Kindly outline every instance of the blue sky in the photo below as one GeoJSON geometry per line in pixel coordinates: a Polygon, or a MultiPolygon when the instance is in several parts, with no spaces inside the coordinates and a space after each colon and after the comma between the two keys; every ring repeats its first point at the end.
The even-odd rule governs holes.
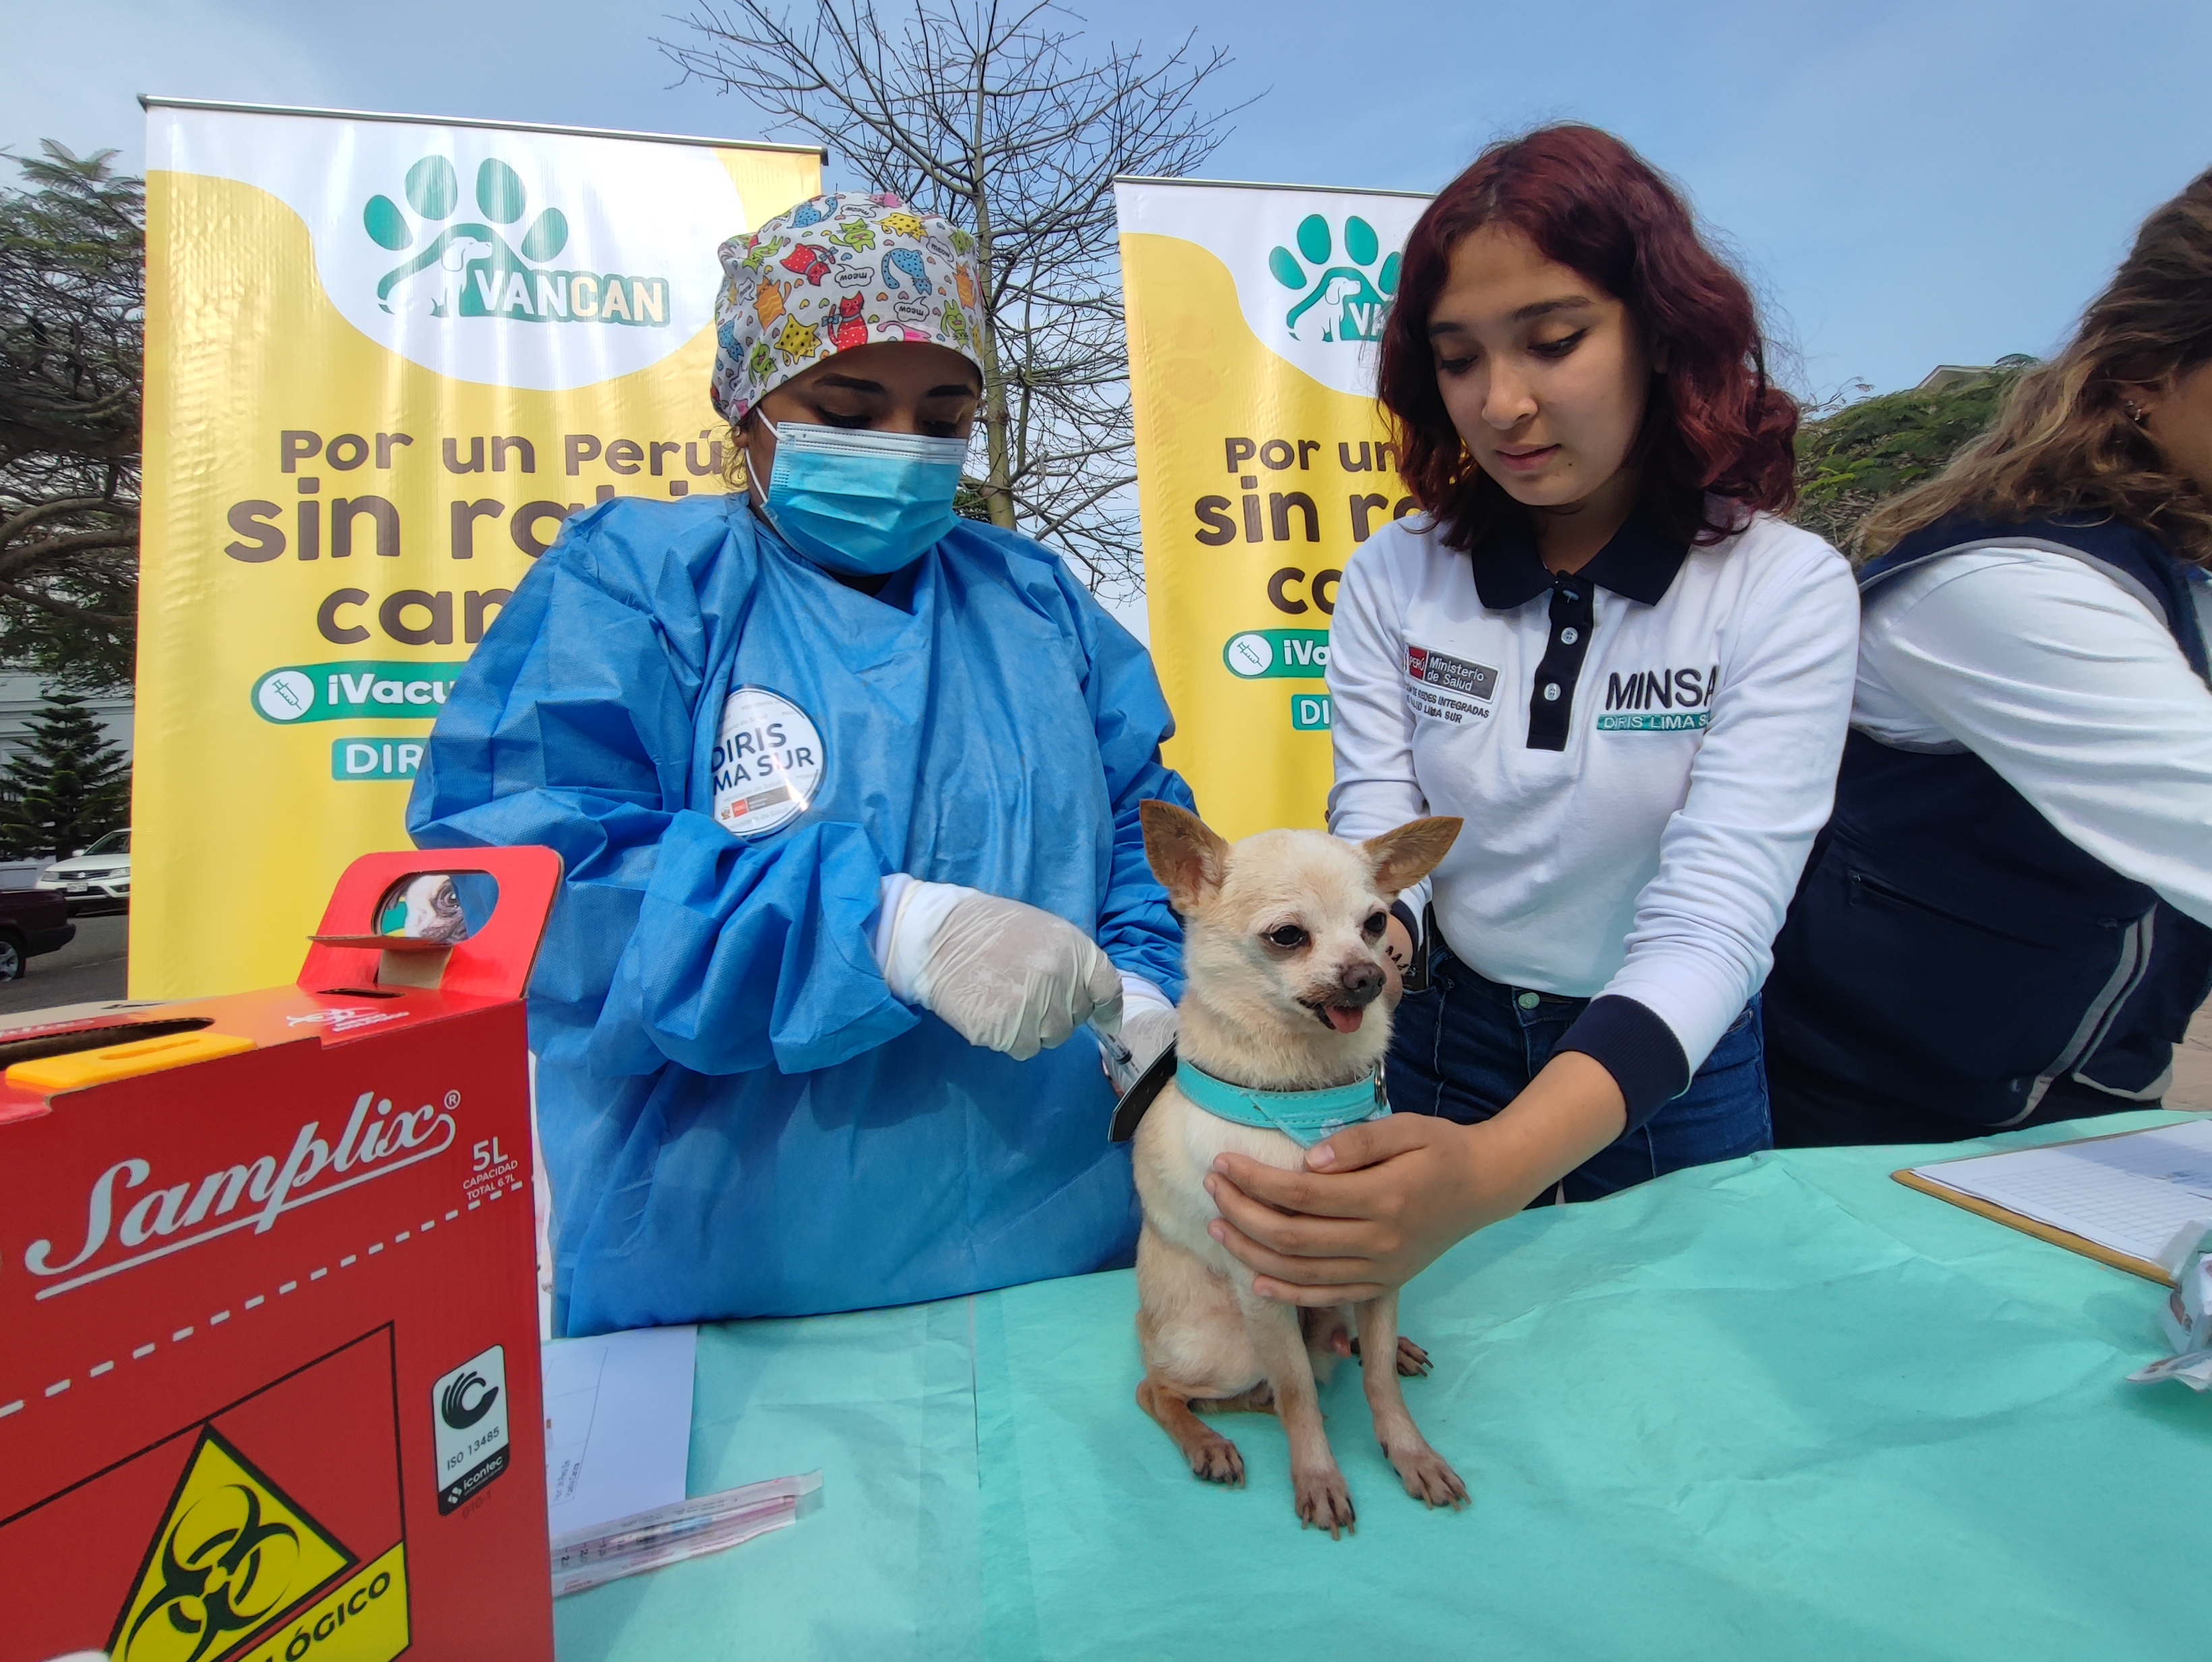
{"type": "MultiPolygon", "coordinates": [[[[1093,0],[1079,9],[1097,45],[1169,42],[1193,22],[1237,58],[1218,83],[1224,103],[1264,93],[1206,171],[1217,177],[1432,190],[1493,136],[1552,118],[1586,119],[1617,131],[1684,184],[1762,292],[1776,335],[1801,355],[1794,381],[1819,395],[1862,378],[1881,391],[1913,383],[1934,364],[2050,350],[2118,259],[2142,215],[2212,162],[2212,101],[2203,92],[2212,48],[2212,7],[2201,0],[1911,0],[1907,3],[1484,5],[1474,0],[1193,7],[1157,0],[1093,0]]],[[[663,4],[606,0],[392,0],[348,8],[264,0],[0,0],[0,60],[11,67],[0,143],[24,152],[48,135],[82,149],[114,145],[134,167],[143,155],[138,92],[750,137],[763,136],[750,109],[674,79],[650,38],[682,33],[663,4]]]]}

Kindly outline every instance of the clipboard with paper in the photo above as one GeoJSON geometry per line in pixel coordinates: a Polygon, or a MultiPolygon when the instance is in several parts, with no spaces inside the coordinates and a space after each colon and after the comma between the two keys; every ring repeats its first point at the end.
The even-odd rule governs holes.
{"type": "Polygon", "coordinates": [[[2172,1286],[2184,1259],[2212,1223],[2212,1121],[2196,1119],[2176,1124],[1934,1163],[1895,1172],[1895,1180],[1985,1217],[2160,1284],[2172,1286]]]}

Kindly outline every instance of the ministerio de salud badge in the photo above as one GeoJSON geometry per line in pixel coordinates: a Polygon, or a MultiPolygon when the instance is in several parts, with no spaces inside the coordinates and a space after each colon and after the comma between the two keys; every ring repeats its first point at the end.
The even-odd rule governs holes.
{"type": "Polygon", "coordinates": [[[805,812],[815,797],[823,768],[823,746],[814,723],[795,703],[763,688],[746,685],[731,692],[724,703],[717,740],[710,761],[714,819],[737,837],[748,840],[774,832],[805,812]]]}

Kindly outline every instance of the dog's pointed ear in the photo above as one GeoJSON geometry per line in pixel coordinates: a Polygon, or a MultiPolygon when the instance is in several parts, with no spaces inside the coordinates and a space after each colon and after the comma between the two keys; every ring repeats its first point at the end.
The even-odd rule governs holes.
{"type": "Polygon", "coordinates": [[[1218,891],[1225,879],[1231,845],[1193,813],[1164,801],[1146,800],[1139,806],[1147,861],[1178,914],[1189,915],[1205,898],[1218,891]]]}
{"type": "Polygon", "coordinates": [[[1367,840],[1361,847],[1371,863],[1376,887],[1383,893],[1395,896],[1428,875],[1445,856],[1462,829],[1463,819],[1455,816],[1420,819],[1367,840]]]}

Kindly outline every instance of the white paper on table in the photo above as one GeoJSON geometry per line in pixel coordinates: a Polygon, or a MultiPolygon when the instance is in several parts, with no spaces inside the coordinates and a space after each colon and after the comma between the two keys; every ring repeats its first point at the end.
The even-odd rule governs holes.
{"type": "Polygon", "coordinates": [[[555,1537],[573,1535],[638,1513],[680,1502],[685,1498],[697,1330],[688,1326],[634,1330],[589,1338],[554,1341],[542,1345],[550,1531],[555,1537]]]}
{"type": "Polygon", "coordinates": [[[2193,1121],[2183,1124],[1913,1167],[1917,1176],[2075,1234],[2119,1253],[2158,1264],[2183,1232],[2212,1216],[2212,1121],[2193,1121]]]}

